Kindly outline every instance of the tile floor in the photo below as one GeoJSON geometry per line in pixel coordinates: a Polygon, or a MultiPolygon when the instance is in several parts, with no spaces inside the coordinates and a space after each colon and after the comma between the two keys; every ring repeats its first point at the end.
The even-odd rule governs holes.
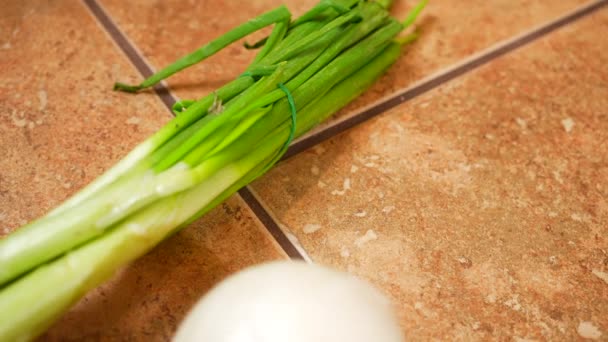
{"type": "MultiPolygon", "coordinates": [[[[588,337],[608,339],[608,52],[604,31],[608,32],[608,8],[607,1],[551,0],[536,1],[432,1],[419,22],[422,35],[381,81],[322,128],[334,135],[327,140],[315,139],[308,149],[284,161],[248,189],[255,197],[236,195],[202,219],[165,242],[79,302],[41,340],[168,340],[194,301],[225,276],[254,263],[293,256],[293,247],[279,238],[284,232],[315,262],[330,265],[368,279],[394,299],[407,337],[413,340],[484,340],[489,339],[570,340],[588,337]],[[398,93],[426,78],[438,85],[340,134],[333,134],[332,125],[398,93]],[[484,60],[453,78],[444,75],[472,58],[484,60]],[[527,42],[504,52],[496,53],[505,42],[527,42]]],[[[9,1],[0,16],[0,170],[0,237],[50,209],[103,171],[137,143],[171,118],[169,112],[154,92],[134,96],[110,91],[113,80],[136,81],[142,77],[89,7],[99,7],[140,55],[155,70],[253,15],[279,5],[281,1],[137,1],[95,0],[61,2],[9,1]]],[[[253,56],[236,44],[185,74],[176,76],[166,82],[173,95],[182,98],[200,97],[239,74],[253,56]]],[[[285,2],[298,15],[315,1],[285,2]]],[[[393,13],[402,16],[415,1],[397,1],[393,13]]]]}

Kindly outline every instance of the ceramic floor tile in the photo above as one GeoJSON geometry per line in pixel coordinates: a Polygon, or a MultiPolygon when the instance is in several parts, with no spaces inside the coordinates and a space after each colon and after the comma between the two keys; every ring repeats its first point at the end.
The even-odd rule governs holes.
{"type": "MultiPolygon", "coordinates": [[[[370,91],[341,112],[339,116],[362,107],[436,72],[492,45],[566,13],[587,1],[583,0],[545,0],[532,3],[525,1],[500,0],[496,1],[467,0],[463,1],[431,1],[418,23],[422,36],[395,65],[370,91]]],[[[166,65],[255,15],[279,5],[281,1],[270,0],[249,2],[235,1],[205,1],[195,2],[186,0],[156,1],[137,1],[99,0],[114,17],[117,23],[139,48],[154,67],[158,68],[166,65]]],[[[182,98],[195,98],[209,93],[241,74],[254,56],[253,52],[245,50],[240,44],[235,44],[188,71],[174,76],[168,82],[172,90],[182,98]]],[[[315,4],[317,0],[295,1],[283,1],[297,16],[315,4]]],[[[417,1],[394,1],[393,15],[402,18],[417,1]]],[[[124,77],[124,81],[139,82],[139,78],[124,77]]]]}
{"type": "Polygon", "coordinates": [[[228,276],[248,266],[285,257],[243,202],[237,196],[233,197],[212,211],[203,218],[161,244],[150,253],[119,273],[110,281],[92,292],[77,305],[42,338],[46,341],[122,340],[135,341],[169,341],[179,324],[194,304],[214,285],[228,276]]]}
{"type": "Polygon", "coordinates": [[[124,74],[136,77],[136,72],[102,32],[80,2],[11,1],[0,15],[0,70],[0,156],[0,237],[12,229],[43,214],[90,181],[122,157],[133,147],[155,131],[171,116],[157,98],[151,95],[131,96],[112,91],[112,80],[124,74]]]}
{"type": "MultiPolygon", "coordinates": [[[[150,135],[172,117],[155,95],[141,94],[135,96],[111,91],[113,80],[123,75],[135,78],[138,74],[123,55],[113,44],[80,2],[13,1],[3,8],[0,17],[0,157],[0,237],[46,212],[112,165],[140,141],[150,135]]],[[[168,340],[183,316],[198,298],[213,285],[228,275],[249,265],[284,257],[267,232],[263,230],[239,198],[233,197],[199,221],[166,241],[148,255],[123,270],[109,282],[92,292],[50,330],[42,340],[168,340]]]]}
{"type": "Polygon", "coordinates": [[[453,340],[526,338],[536,340],[572,340],[582,336],[608,336],[608,70],[608,42],[601,33],[608,31],[608,8],[598,12],[407,103],[284,162],[252,186],[255,191],[287,229],[293,233],[314,261],[343,269],[368,279],[391,295],[398,306],[404,330],[412,340],[453,340]]]}

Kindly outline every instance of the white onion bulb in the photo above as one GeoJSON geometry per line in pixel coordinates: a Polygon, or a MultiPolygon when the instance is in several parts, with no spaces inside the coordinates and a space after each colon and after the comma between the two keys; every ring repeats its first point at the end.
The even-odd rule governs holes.
{"type": "Polygon", "coordinates": [[[251,267],[232,276],[219,284],[200,300],[182,323],[174,338],[174,342],[192,342],[196,341],[215,342],[309,342],[360,342],[398,342],[404,340],[390,301],[369,284],[346,273],[335,271],[322,266],[290,261],[280,261],[251,267]]]}

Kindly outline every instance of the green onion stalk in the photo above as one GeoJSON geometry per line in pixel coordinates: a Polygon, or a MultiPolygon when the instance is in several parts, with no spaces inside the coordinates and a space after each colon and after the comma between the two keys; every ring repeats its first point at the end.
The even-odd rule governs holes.
{"type": "Polygon", "coordinates": [[[264,27],[275,25],[267,38],[245,47],[261,49],[242,75],[201,99],[180,101],[173,107],[176,117],[133,150],[113,167],[48,214],[20,228],[0,241],[0,341],[31,340],[38,336],[87,292],[112,276],[115,271],[146,253],[164,239],[203,215],[238,190],[269,170],[284,154],[290,142],[323,121],[365,91],[398,59],[403,44],[412,41],[415,35],[402,35],[403,30],[412,24],[425,5],[426,0],[419,3],[402,23],[389,15],[390,1],[323,0],[308,12],[293,21],[287,7],[281,6],[243,24],[173,63],[137,85],[115,84],[116,91],[137,92],[153,86],[162,80],[211,56],[230,44],[264,27]]]}

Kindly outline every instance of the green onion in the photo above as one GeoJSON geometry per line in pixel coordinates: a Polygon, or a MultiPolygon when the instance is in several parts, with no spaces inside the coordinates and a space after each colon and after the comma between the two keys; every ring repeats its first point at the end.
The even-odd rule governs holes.
{"type": "Polygon", "coordinates": [[[400,33],[415,20],[425,4],[423,0],[402,23],[390,17],[387,11],[390,1],[368,2],[352,0],[324,0],[292,23],[289,11],[282,6],[247,22],[179,60],[137,85],[116,84],[115,89],[133,92],[152,86],[164,79],[212,55],[228,45],[264,27],[275,24],[270,36],[253,45],[261,50],[243,75],[201,99],[180,101],[173,107],[176,117],[129,153],[125,158],[85,188],[46,215],[20,228],[0,242],[0,340],[31,340],[40,334],[87,292],[111,276],[115,271],[144,254],[170,235],[206,213],[239,189],[263,174],[281,158],[290,142],[323,121],[365,91],[400,55],[400,46],[415,39],[415,34],[399,37],[400,33]]]}
{"type": "Polygon", "coordinates": [[[285,22],[290,20],[291,14],[285,6],[281,6],[276,9],[263,14],[258,17],[247,22],[230,31],[219,38],[214,40],[192,53],[181,58],[177,61],[146,80],[139,85],[135,86],[131,86],[116,82],[115,89],[124,91],[133,92],[155,85],[163,79],[172,75],[211,56],[235,41],[244,37],[256,31],[272,24],[285,22]]]}

